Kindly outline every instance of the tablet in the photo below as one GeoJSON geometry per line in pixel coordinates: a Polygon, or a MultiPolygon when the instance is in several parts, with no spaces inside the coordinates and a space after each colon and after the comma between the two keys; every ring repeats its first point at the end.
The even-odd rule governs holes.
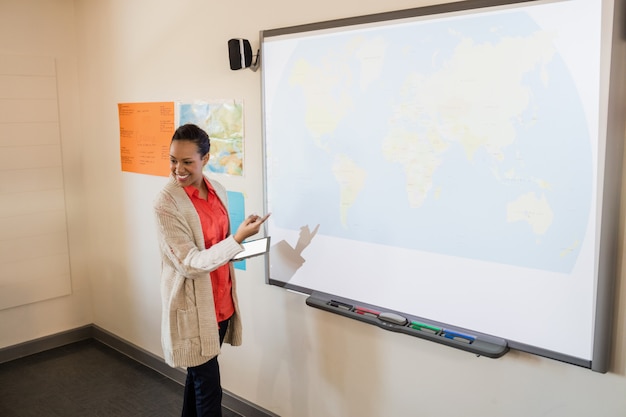
{"type": "Polygon", "coordinates": [[[238,261],[263,254],[268,252],[270,243],[270,237],[263,237],[265,238],[254,239],[256,240],[247,241],[242,243],[244,250],[233,257],[232,261],[238,261]]]}

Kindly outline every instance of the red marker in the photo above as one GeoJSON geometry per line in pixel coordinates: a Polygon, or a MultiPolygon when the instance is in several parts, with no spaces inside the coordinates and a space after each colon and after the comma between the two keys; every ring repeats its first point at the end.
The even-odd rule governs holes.
{"type": "Polygon", "coordinates": [[[357,306],[353,311],[359,314],[368,316],[377,317],[380,313],[380,312],[362,307],[357,306]]]}

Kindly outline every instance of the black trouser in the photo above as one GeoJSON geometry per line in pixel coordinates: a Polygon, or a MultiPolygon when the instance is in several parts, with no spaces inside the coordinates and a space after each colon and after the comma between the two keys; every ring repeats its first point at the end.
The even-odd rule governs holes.
{"type": "MultiPolygon", "coordinates": [[[[222,397],[222,391],[220,379],[220,374],[217,356],[205,363],[195,367],[188,367],[184,393],[184,400],[183,404],[182,417],[222,417],[221,407],[222,397]]],[[[223,342],[229,321],[218,322],[219,329],[220,347],[223,342]]]]}

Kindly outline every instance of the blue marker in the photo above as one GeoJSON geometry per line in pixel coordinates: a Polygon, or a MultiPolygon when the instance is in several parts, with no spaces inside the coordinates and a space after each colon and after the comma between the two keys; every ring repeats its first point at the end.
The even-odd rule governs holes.
{"type": "Polygon", "coordinates": [[[443,329],[443,331],[442,335],[447,338],[453,340],[462,342],[470,344],[474,342],[476,338],[473,336],[465,334],[455,331],[448,329],[443,329]]]}

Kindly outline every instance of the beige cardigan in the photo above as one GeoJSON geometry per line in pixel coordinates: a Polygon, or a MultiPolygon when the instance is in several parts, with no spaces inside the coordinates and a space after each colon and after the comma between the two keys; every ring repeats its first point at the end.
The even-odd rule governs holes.
{"type": "MultiPolygon", "coordinates": [[[[199,217],[191,201],[185,191],[172,176],[155,200],[154,207],[158,229],[158,238],[162,261],[161,286],[162,310],[161,341],[166,363],[173,367],[188,367],[197,366],[206,362],[220,353],[219,336],[210,276],[209,272],[230,261],[234,255],[242,251],[243,247],[235,241],[232,235],[207,249],[204,249],[204,238],[199,217]]],[[[242,328],[237,296],[234,269],[231,262],[230,269],[232,281],[232,294],[235,312],[231,318],[224,342],[237,346],[242,342],[242,328]]],[[[209,180],[223,204],[227,208],[227,194],[225,188],[217,182],[209,180]]]]}

